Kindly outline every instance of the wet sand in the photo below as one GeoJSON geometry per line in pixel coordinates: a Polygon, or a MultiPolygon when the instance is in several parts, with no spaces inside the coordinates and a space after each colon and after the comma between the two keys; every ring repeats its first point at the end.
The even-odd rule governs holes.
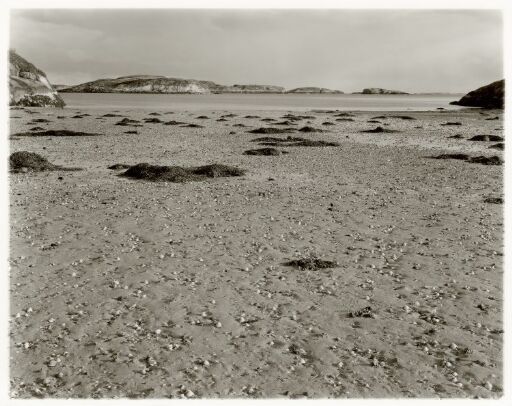
{"type": "Polygon", "coordinates": [[[18,397],[472,397],[496,398],[502,395],[502,281],[503,205],[485,202],[488,197],[503,197],[502,166],[430,158],[445,153],[465,153],[471,156],[503,156],[503,151],[488,148],[497,142],[467,141],[477,134],[502,135],[502,112],[472,110],[453,112],[354,112],[352,117],[307,111],[293,115],[315,116],[286,126],[276,125],[287,112],[169,112],[152,110],[57,110],[32,108],[11,111],[11,134],[35,127],[100,133],[90,137],[17,137],[10,141],[11,150],[36,152],[58,166],[84,168],[75,172],[16,173],[10,175],[10,277],[11,396],[18,397]],[[245,176],[184,183],[151,182],[115,176],[124,171],[106,169],[115,163],[193,166],[221,163],[247,170],[245,176]],[[329,147],[277,146],[289,154],[273,156],[243,155],[244,151],[260,147],[252,140],[261,136],[246,131],[261,127],[300,128],[306,125],[329,132],[268,135],[283,138],[289,136],[340,143],[329,147]],[[339,264],[335,267],[312,270],[295,268],[284,263],[310,255],[339,264]],[[148,118],[198,124],[202,129],[143,122],[148,118]],[[141,127],[115,125],[125,117],[140,121],[141,127]],[[392,133],[361,133],[378,126],[399,131],[392,133]],[[406,114],[416,120],[373,117],[406,114]],[[108,112],[122,117],[101,117],[108,112]],[[43,118],[50,122],[28,123],[43,118]]]}

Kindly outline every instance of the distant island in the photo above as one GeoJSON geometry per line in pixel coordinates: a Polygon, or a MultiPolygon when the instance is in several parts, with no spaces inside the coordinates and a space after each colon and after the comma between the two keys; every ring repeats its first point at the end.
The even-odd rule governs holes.
{"type": "Polygon", "coordinates": [[[315,87],[299,87],[301,88],[297,88],[289,90],[285,93],[309,94],[344,94],[344,92],[339,90],[333,90],[325,88],[315,87]]]}
{"type": "Polygon", "coordinates": [[[264,93],[269,94],[282,94],[286,93],[307,94],[344,94],[343,91],[317,87],[303,87],[287,90],[283,86],[248,84],[223,85],[210,81],[188,79],[172,78],[164,76],[142,75],[132,75],[109,79],[101,79],[73,86],[57,85],[58,92],[69,93],[150,93],[173,94],[218,94],[229,93],[252,94],[264,93]]]}
{"type": "Polygon", "coordinates": [[[285,93],[285,88],[280,86],[268,85],[257,85],[253,84],[245,85],[236,84],[231,86],[221,85],[211,81],[188,79],[172,78],[164,76],[137,75],[108,79],[101,79],[81,84],[74,86],[60,87],[58,92],[79,93],[145,93],[178,94],[209,94],[232,93],[285,93]]]}
{"type": "Polygon", "coordinates": [[[406,92],[395,90],[391,90],[380,88],[366,88],[361,92],[355,92],[351,94],[363,94],[380,95],[401,94],[411,94],[406,92]]]}

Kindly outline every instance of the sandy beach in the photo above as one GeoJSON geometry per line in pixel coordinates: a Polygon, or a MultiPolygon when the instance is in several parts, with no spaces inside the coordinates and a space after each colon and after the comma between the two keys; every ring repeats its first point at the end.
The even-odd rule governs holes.
{"type": "Polygon", "coordinates": [[[477,135],[503,136],[502,110],[472,110],[421,112],[293,112],[288,114],[305,117],[280,126],[287,111],[205,111],[123,110],[11,108],[11,134],[49,130],[69,130],[99,134],[92,136],[13,136],[9,152],[27,151],[39,154],[54,164],[83,170],[10,173],[10,284],[11,397],[188,397],[313,397],[419,397],[496,398],[502,396],[503,222],[503,167],[456,159],[432,159],[442,154],[503,157],[503,150],[488,148],[497,142],[468,140],[477,135]],[[138,180],[117,176],[125,171],[108,169],[110,165],[142,163],[191,167],[219,163],[246,170],[243,176],[179,183],[138,180]],[[263,147],[253,140],[263,136],[285,139],[289,136],[335,143],[339,146],[314,147],[286,145],[274,147],[289,153],[272,156],[246,156],[243,151],[263,147]],[[286,263],[311,256],[336,263],[321,269],[306,269],[286,263]],[[285,134],[255,134],[247,132],[259,128],[296,128],[285,134]],[[300,132],[305,125],[325,132],[300,132]],[[365,133],[378,127],[396,132],[365,133]],[[201,127],[165,124],[172,120],[201,127]],[[139,122],[115,125],[125,118],[139,122]]]}

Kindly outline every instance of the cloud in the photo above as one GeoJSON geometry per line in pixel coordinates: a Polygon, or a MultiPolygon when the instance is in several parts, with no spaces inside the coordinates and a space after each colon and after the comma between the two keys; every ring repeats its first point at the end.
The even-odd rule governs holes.
{"type": "Polygon", "coordinates": [[[45,71],[53,82],[76,83],[99,78],[143,73],[212,80],[223,84],[242,83],[258,83],[282,85],[289,88],[305,85],[328,87],[351,91],[370,86],[388,87],[408,91],[466,91],[502,77],[502,17],[500,12],[485,10],[167,10],[107,10],[76,10],[14,10],[11,16],[11,43],[22,55],[45,71]]]}

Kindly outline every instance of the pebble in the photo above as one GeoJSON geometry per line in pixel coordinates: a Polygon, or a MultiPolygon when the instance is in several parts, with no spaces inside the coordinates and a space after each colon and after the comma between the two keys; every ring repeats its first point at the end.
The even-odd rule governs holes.
{"type": "Polygon", "coordinates": [[[485,384],[485,388],[490,391],[492,391],[493,387],[492,382],[491,384],[488,380],[485,384]]]}

